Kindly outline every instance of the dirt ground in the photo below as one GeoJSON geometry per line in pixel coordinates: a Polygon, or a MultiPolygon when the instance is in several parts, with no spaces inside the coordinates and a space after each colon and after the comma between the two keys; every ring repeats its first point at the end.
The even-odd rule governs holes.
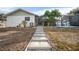
{"type": "Polygon", "coordinates": [[[8,31],[4,32],[0,32],[0,36],[3,36],[8,35],[13,33],[17,33],[19,31],[8,31]]]}
{"type": "Polygon", "coordinates": [[[1,28],[0,31],[0,51],[24,51],[28,44],[35,30],[35,28],[1,28]]]}
{"type": "Polygon", "coordinates": [[[47,34],[47,36],[48,36],[50,40],[53,44],[52,46],[54,46],[54,48],[58,51],[79,51],[79,30],[75,29],[69,29],[55,28],[44,28],[44,30],[47,34]]]}

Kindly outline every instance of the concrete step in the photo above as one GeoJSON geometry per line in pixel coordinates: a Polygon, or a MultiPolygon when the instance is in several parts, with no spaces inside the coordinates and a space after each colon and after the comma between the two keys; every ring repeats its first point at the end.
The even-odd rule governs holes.
{"type": "Polygon", "coordinates": [[[34,42],[34,41],[30,43],[27,49],[27,51],[51,51],[52,49],[48,42],[34,42]]]}
{"type": "Polygon", "coordinates": [[[49,40],[45,37],[32,37],[32,40],[49,40]]]}
{"type": "Polygon", "coordinates": [[[45,32],[36,32],[33,34],[45,34],[45,32]]]}
{"type": "Polygon", "coordinates": [[[45,34],[45,32],[36,32],[33,34],[45,34]]]}
{"type": "Polygon", "coordinates": [[[48,40],[31,40],[31,42],[48,42],[48,40]]]}
{"type": "Polygon", "coordinates": [[[34,34],[33,37],[45,37],[45,34],[34,34]]]}

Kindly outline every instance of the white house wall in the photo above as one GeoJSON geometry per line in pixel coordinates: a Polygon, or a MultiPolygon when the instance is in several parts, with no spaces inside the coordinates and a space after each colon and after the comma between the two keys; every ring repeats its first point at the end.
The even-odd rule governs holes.
{"type": "Polygon", "coordinates": [[[7,16],[6,27],[15,27],[20,24],[24,19],[25,21],[25,17],[30,17],[30,21],[27,21],[27,26],[30,26],[30,22],[34,23],[33,24],[34,27],[35,25],[35,16],[33,15],[31,15],[27,13],[20,11],[17,12],[7,16]]]}
{"type": "Polygon", "coordinates": [[[0,21],[0,28],[5,28],[6,24],[5,26],[6,21],[2,21],[4,22],[0,21]]]}

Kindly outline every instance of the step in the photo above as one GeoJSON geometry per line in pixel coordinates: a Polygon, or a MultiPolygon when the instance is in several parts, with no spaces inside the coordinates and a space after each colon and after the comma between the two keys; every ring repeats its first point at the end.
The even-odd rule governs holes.
{"type": "Polygon", "coordinates": [[[30,51],[51,51],[52,49],[52,48],[49,44],[48,42],[33,42],[35,41],[31,42],[28,46],[27,50],[30,51]]]}

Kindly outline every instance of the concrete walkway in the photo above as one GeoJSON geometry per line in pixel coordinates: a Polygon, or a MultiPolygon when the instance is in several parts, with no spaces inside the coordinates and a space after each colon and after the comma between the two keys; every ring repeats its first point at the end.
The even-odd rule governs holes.
{"type": "Polygon", "coordinates": [[[38,26],[35,33],[34,34],[31,40],[26,49],[26,51],[51,51],[52,49],[51,45],[48,43],[48,38],[46,38],[45,32],[43,30],[43,26],[38,26]]]}

